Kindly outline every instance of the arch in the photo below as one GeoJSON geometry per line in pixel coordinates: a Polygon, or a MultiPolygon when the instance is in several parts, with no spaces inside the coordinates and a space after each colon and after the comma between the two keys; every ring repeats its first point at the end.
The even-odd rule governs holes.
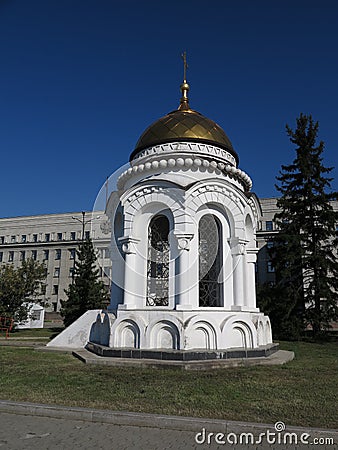
{"type": "Polygon", "coordinates": [[[257,336],[257,340],[258,346],[265,345],[266,343],[264,328],[263,324],[261,321],[258,323],[257,336]]]}
{"type": "Polygon", "coordinates": [[[196,319],[186,330],[186,339],[188,344],[186,348],[193,349],[207,349],[205,350],[217,349],[218,345],[217,333],[215,327],[210,323],[204,320],[196,319]]]}
{"type": "Polygon", "coordinates": [[[265,337],[266,341],[265,344],[269,344],[272,343],[272,332],[270,320],[267,317],[265,325],[265,337]]]}
{"type": "Polygon", "coordinates": [[[240,320],[235,316],[231,316],[223,321],[221,325],[222,344],[223,348],[245,348],[249,349],[257,347],[257,331],[253,323],[250,319],[250,317],[244,317],[240,320]]]}
{"type": "Polygon", "coordinates": [[[180,349],[180,334],[177,326],[170,320],[161,320],[153,324],[153,325],[149,330],[149,348],[154,348],[158,349],[162,348],[169,349],[180,349]]]}
{"type": "Polygon", "coordinates": [[[121,198],[121,202],[124,207],[124,234],[127,235],[142,233],[142,226],[143,220],[140,221],[140,226],[136,227],[141,217],[143,219],[144,214],[148,212],[152,215],[165,209],[170,210],[174,220],[175,228],[181,231],[185,231],[185,227],[193,224],[192,218],[187,215],[185,209],[185,191],[169,183],[162,182],[157,184],[137,186],[127,191],[121,198]]]}
{"type": "Polygon", "coordinates": [[[222,287],[220,281],[220,277],[223,257],[222,252],[223,243],[222,234],[222,227],[218,218],[212,214],[205,214],[200,218],[198,227],[199,233],[199,307],[218,307],[223,306],[222,291],[222,287]]]}
{"type": "Polygon", "coordinates": [[[123,320],[116,326],[114,334],[115,340],[113,347],[124,348],[124,347],[131,348],[136,348],[136,349],[140,348],[140,329],[137,323],[134,320],[128,319],[123,320]]]}
{"type": "Polygon", "coordinates": [[[168,219],[164,214],[154,215],[150,221],[148,228],[148,239],[147,262],[147,295],[146,306],[169,306],[169,265],[170,251],[169,238],[170,224],[168,219]]]}
{"type": "Polygon", "coordinates": [[[220,210],[224,211],[229,222],[231,237],[237,236],[243,238],[244,224],[244,215],[245,209],[248,205],[247,199],[231,186],[227,183],[214,179],[206,181],[192,185],[194,186],[187,192],[187,198],[186,205],[188,214],[194,217],[197,211],[201,208],[205,207],[206,204],[213,204],[218,206],[220,210]]]}

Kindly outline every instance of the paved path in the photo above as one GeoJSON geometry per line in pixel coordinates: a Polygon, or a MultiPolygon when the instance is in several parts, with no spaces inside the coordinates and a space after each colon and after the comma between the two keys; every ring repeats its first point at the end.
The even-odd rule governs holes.
{"type": "MultiPolygon", "coordinates": [[[[332,450],[338,448],[338,432],[327,430],[296,428],[287,427],[286,431],[294,432],[299,440],[303,433],[309,433],[308,443],[314,442],[314,439],[321,439],[322,445],[294,445],[273,444],[274,436],[278,436],[273,425],[255,424],[204,419],[185,418],[170,416],[117,412],[32,404],[0,401],[0,450],[57,450],[61,449],[68,450],[78,449],[87,450],[111,449],[116,450],[159,450],[174,449],[178,450],[215,449],[257,450],[268,449],[284,450],[289,449],[328,449],[332,450]],[[268,443],[265,435],[261,443],[257,443],[258,435],[268,431],[276,435],[270,435],[270,443],[268,443]],[[241,434],[244,440],[235,446],[225,440],[230,437],[232,442],[237,438],[239,443],[241,434]],[[246,438],[251,432],[254,437],[254,444],[247,445],[246,438]],[[326,440],[330,438],[334,439],[334,445],[326,440]],[[217,433],[224,433],[217,437],[217,433]],[[218,439],[219,445],[214,441],[218,439]]],[[[279,433],[283,439],[284,433],[279,433]]]]}

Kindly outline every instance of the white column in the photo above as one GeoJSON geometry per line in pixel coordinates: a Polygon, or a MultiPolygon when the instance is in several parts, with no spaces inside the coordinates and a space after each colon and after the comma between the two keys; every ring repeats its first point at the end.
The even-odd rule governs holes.
{"type": "Polygon", "coordinates": [[[255,274],[255,263],[257,259],[257,255],[258,249],[254,248],[248,248],[246,251],[246,269],[245,292],[245,304],[248,309],[257,311],[256,302],[256,297],[255,274]]]}
{"type": "Polygon", "coordinates": [[[139,290],[137,284],[136,263],[136,244],[141,241],[136,238],[129,236],[125,236],[118,239],[118,240],[122,245],[122,250],[125,254],[124,269],[124,298],[123,305],[119,305],[118,309],[133,309],[144,306],[141,303],[141,299],[138,294],[139,290]]]}
{"type": "Polygon", "coordinates": [[[245,300],[244,281],[245,274],[244,270],[245,258],[245,246],[247,241],[237,238],[233,238],[230,242],[231,246],[231,250],[233,265],[233,295],[234,303],[231,309],[234,310],[242,310],[244,305],[245,300]]]}
{"type": "Polygon", "coordinates": [[[190,242],[193,237],[193,234],[187,233],[173,232],[177,240],[177,271],[175,275],[176,285],[176,310],[188,309],[192,309],[192,305],[190,300],[190,296],[191,284],[193,281],[190,276],[190,242]]]}

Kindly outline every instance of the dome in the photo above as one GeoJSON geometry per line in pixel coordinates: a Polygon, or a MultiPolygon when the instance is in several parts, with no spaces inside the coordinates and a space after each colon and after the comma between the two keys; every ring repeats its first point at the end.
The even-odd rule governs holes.
{"type": "Polygon", "coordinates": [[[190,108],[188,101],[187,93],[189,89],[189,85],[185,82],[181,85],[182,95],[181,102],[178,109],[169,113],[156,121],[147,128],[140,137],[137,142],[135,148],[130,157],[130,161],[142,150],[157,145],[173,142],[187,142],[191,141],[214,145],[227,151],[234,156],[238,164],[238,156],[233,147],[229,139],[221,127],[215,122],[190,108]]]}

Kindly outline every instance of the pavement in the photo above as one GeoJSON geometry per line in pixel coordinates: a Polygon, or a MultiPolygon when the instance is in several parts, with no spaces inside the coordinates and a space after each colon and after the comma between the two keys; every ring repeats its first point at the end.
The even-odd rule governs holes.
{"type": "Polygon", "coordinates": [[[291,450],[320,448],[333,450],[338,448],[338,431],[312,428],[290,427],[280,422],[273,424],[263,424],[160,415],[65,407],[54,405],[47,405],[6,401],[0,401],[0,450],[29,450],[33,449],[50,450],[62,449],[67,450],[79,449],[86,450],[98,449],[129,450],[158,450],[175,449],[179,450],[212,449],[234,449],[238,450],[255,449],[268,449],[291,450]]]}

